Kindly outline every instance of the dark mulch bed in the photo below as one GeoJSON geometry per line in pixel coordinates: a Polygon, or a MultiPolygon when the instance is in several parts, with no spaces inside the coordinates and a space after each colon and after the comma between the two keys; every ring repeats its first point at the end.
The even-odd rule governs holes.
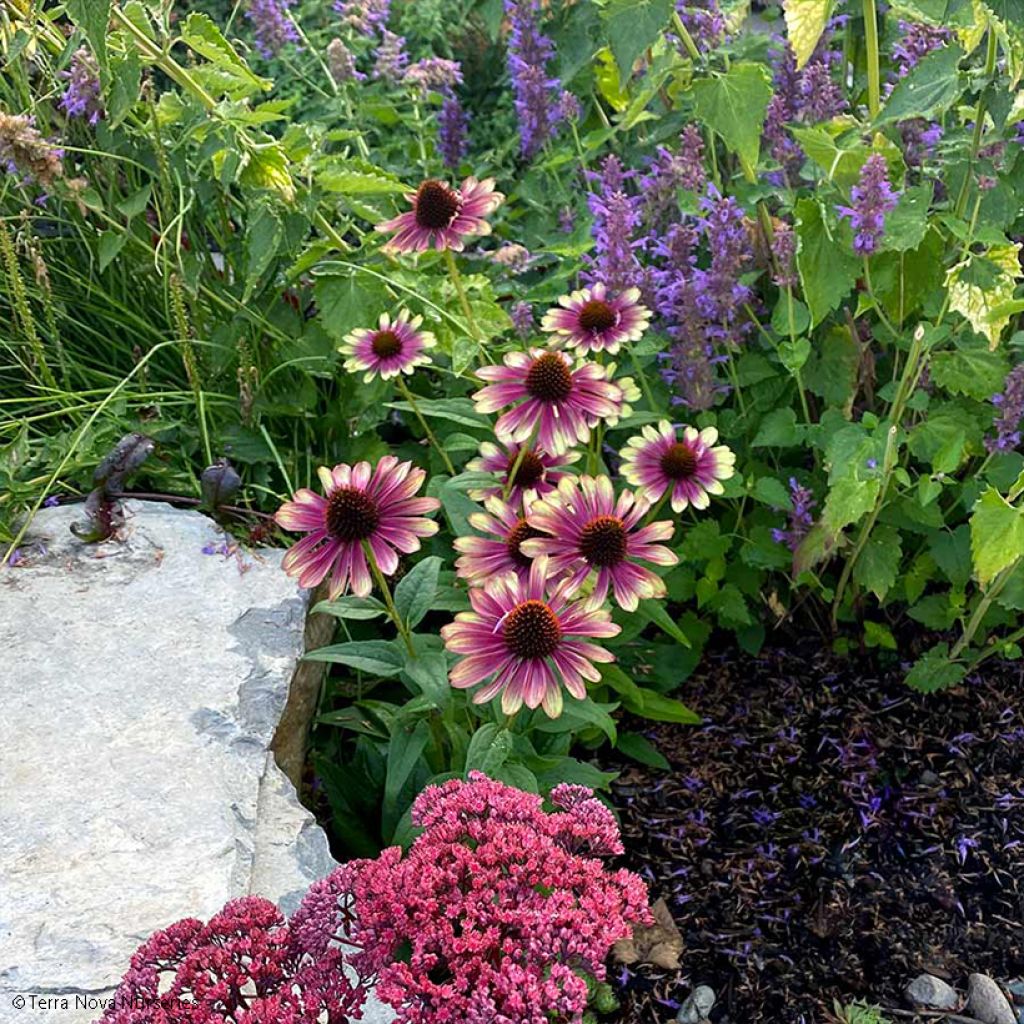
{"type": "Polygon", "coordinates": [[[836,998],[899,1007],[904,983],[924,969],[962,985],[971,970],[1005,980],[1024,976],[1024,690],[1021,665],[987,663],[980,677],[954,692],[924,697],[903,686],[897,665],[889,672],[831,654],[815,641],[753,658],[734,654],[706,658],[682,695],[707,721],[701,728],[645,727],[646,734],[672,763],[671,773],[628,767],[614,787],[614,799],[621,812],[629,865],[645,875],[655,896],[665,897],[685,942],[681,972],[618,969],[626,1023],[665,1024],[694,984],[710,984],[720,996],[711,1018],[720,1024],[818,1024],[836,998]]]}

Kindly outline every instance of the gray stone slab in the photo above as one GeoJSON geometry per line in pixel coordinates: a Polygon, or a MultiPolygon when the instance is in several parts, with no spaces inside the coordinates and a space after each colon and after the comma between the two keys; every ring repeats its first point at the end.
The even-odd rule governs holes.
{"type": "MultiPolygon", "coordinates": [[[[152,932],[186,916],[209,917],[229,898],[254,892],[274,900],[290,913],[308,885],[334,868],[324,835],[268,752],[301,649],[307,597],[279,570],[280,550],[223,553],[224,536],[206,516],[152,503],[130,502],[119,539],[98,545],[82,545],[68,530],[82,509],[69,507],[42,510],[21,548],[21,561],[0,574],[0,1023],[83,1024],[98,1015],[83,1001],[110,995],[138,944],[152,932]],[[29,1001],[22,1011],[14,1003],[16,994],[29,1001]]],[[[378,1003],[368,1008],[369,1021],[391,1019],[378,1003]]]]}

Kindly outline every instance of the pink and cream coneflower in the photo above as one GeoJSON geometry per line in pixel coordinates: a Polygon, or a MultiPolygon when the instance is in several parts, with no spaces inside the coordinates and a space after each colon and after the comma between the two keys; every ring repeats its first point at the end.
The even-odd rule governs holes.
{"type": "Polygon", "coordinates": [[[419,315],[410,319],[409,311],[402,309],[393,322],[388,313],[381,313],[378,328],[360,328],[347,335],[338,351],[347,357],[343,366],[350,372],[365,371],[363,379],[366,383],[378,376],[385,380],[403,373],[411,374],[416,366],[429,362],[431,358],[425,352],[436,344],[433,333],[418,330],[423,320],[419,315]]]}
{"type": "Polygon", "coordinates": [[[643,427],[641,435],[631,437],[621,452],[623,477],[653,503],[669,491],[671,495],[671,505],[674,511],[681,512],[689,505],[704,510],[709,504],[709,495],[723,493],[722,481],[734,476],[735,455],[726,445],[715,446],[718,436],[717,430],[710,426],[700,431],[690,426],[683,427],[681,440],[674,425],[662,420],[656,428],[650,425],[643,427]]]}
{"type": "Polygon", "coordinates": [[[485,683],[473,696],[474,703],[485,703],[501,692],[503,713],[512,714],[525,703],[530,709],[541,705],[549,717],[557,717],[563,708],[562,685],[577,699],[586,698],[586,681],[598,682],[601,675],[594,662],[609,663],[615,660],[610,652],[587,640],[610,638],[621,632],[607,610],[587,609],[582,602],[569,603],[563,584],[549,588],[547,559],[543,556],[535,559],[525,580],[511,573],[493,579],[486,588],[472,588],[468,594],[474,610],[457,614],[454,622],[440,630],[447,650],[463,656],[450,672],[450,683],[462,689],[485,683]]]}
{"type": "Polygon", "coordinates": [[[399,552],[407,554],[420,549],[420,538],[436,534],[439,525],[422,516],[439,508],[437,499],[414,496],[425,480],[425,471],[388,454],[373,467],[366,461],[317,470],[325,493],[323,497],[308,489],[297,490],[292,501],[284,503],[275,515],[276,523],[287,530],[309,534],[287,550],[281,565],[304,588],[314,588],[330,575],[329,598],[333,600],[349,587],[356,596],[369,596],[373,585],[364,545],[368,546],[380,571],[388,576],[398,568],[399,552]]]}
{"type": "Polygon", "coordinates": [[[554,333],[557,340],[583,354],[604,351],[614,355],[623,343],[640,339],[649,325],[651,312],[639,302],[640,292],[639,288],[629,288],[614,296],[609,295],[604,284],[599,282],[590,287],[558,298],[559,308],[552,308],[545,315],[542,322],[542,330],[554,333]]]}
{"type": "Polygon", "coordinates": [[[492,442],[484,442],[479,446],[479,456],[467,462],[466,469],[472,472],[496,474],[498,481],[495,486],[468,490],[469,496],[478,502],[492,496],[503,496],[508,487],[508,501],[514,508],[525,507],[535,500],[553,491],[565,474],[561,468],[578,461],[581,456],[579,452],[570,452],[555,456],[537,448],[531,448],[521,455],[521,445],[516,443],[500,447],[492,442]]]}
{"type": "Polygon", "coordinates": [[[668,567],[678,563],[678,556],[668,548],[655,542],[671,539],[675,525],[667,520],[640,527],[640,522],[651,506],[646,500],[636,498],[630,491],[622,491],[617,500],[610,478],[583,476],[576,480],[564,478],[555,494],[532,505],[528,517],[529,525],[545,535],[538,539],[526,539],[521,546],[525,557],[549,556],[549,570],[553,576],[566,575],[569,596],[578,592],[592,572],[596,573],[593,590],[587,602],[592,608],[602,604],[611,590],[618,605],[628,611],[636,611],[639,600],[665,596],[665,584],[653,571],[637,563],[642,561],[668,567]]]}
{"type": "Polygon", "coordinates": [[[496,437],[505,442],[523,442],[532,436],[541,448],[556,455],[563,453],[576,444],[588,442],[591,429],[599,420],[618,417],[624,398],[621,388],[609,380],[607,369],[596,363],[584,362],[573,368],[572,362],[565,353],[533,349],[529,353],[515,352],[505,355],[504,366],[484,366],[476,374],[490,383],[473,396],[477,412],[492,413],[510,405],[516,406],[500,416],[495,426],[496,437]]]}
{"type": "Polygon", "coordinates": [[[454,188],[443,182],[431,179],[423,182],[415,192],[406,194],[405,198],[412,203],[412,209],[376,226],[378,231],[395,233],[384,248],[393,252],[415,252],[429,249],[462,251],[464,236],[490,234],[491,228],[485,217],[493,212],[503,201],[504,194],[494,191],[494,179],[479,180],[468,176],[459,188],[454,188]]]}
{"type": "Polygon", "coordinates": [[[485,502],[486,512],[469,514],[468,521],[473,528],[486,536],[466,536],[455,539],[453,546],[462,555],[455,562],[457,575],[466,579],[474,586],[484,585],[495,576],[511,572],[523,577],[528,575],[533,560],[521,551],[521,542],[543,535],[528,523],[526,517],[517,510],[523,507],[517,504],[509,505],[497,497],[490,497],[485,502]]]}

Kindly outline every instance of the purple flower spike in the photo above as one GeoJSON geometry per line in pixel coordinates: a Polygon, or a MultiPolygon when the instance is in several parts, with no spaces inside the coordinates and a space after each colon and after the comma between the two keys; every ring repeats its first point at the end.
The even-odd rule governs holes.
{"type": "Polygon", "coordinates": [[[888,180],[888,169],[884,157],[879,154],[872,154],[862,167],[858,184],[851,189],[851,205],[837,208],[841,216],[849,217],[855,234],[853,249],[858,255],[867,256],[876,251],[883,233],[885,215],[897,205],[899,193],[893,190],[888,180]]]}
{"type": "Polygon", "coordinates": [[[445,96],[438,118],[437,146],[445,166],[453,170],[457,169],[466,154],[468,118],[460,101],[453,91],[445,96]]]}
{"type": "Polygon", "coordinates": [[[298,42],[298,33],[289,13],[290,0],[251,0],[245,16],[251,23],[255,34],[255,45],[261,56],[268,59],[276,55],[288,44],[298,42]]]}
{"type": "Polygon", "coordinates": [[[795,478],[790,478],[789,483],[792,506],[789,516],[788,527],[784,529],[772,529],[772,537],[778,543],[783,543],[791,550],[795,551],[813,524],[812,510],[816,505],[811,491],[799,484],[795,478]]]}
{"type": "Polygon", "coordinates": [[[1021,421],[1024,416],[1024,362],[1013,368],[1007,376],[1004,385],[1003,391],[994,395],[991,400],[996,410],[994,425],[996,429],[996,436],[985,439],[986,448],[991,452],[1002,452],[1011,451],[1020,446],[1022,437],[1020,427],[1021,421]]]}
{"type": "Polygon", "coordinates": [[[515,106],[520,132],[520,152],[525,159],[531,159],[552,135],[563,114],[563,103],[560,98],[560,81],[548,73],[547,66],[556,53],[552,41],[540,31],[538,24],[539,8],[537,0],[505,0],[505,11],[510,21],[511,29],[508,41],[508,64],[515,97],[515,106]]]}
{"type": "Polygon", "coordinates": [[[82,47],[73,54],[70,70],[63,73],[69,84],[62,97],[60,105],[70,117],[84,117],[90,125],[96,125],[104,113],[98,68],[95,59],[86,47],[82,47]]]}

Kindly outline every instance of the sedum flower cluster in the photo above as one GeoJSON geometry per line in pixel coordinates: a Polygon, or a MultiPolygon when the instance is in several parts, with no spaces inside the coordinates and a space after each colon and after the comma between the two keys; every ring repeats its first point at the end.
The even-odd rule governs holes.
{"type": "Polygon", "coordinates": [[[555,811],[546,814],[541,798],[494,781],[475,771],[467,781],[453,780],[424,790],[413,805],[413,822],[424,830],[405,855],[398,846],[386,850],[375,860],[351,861],[312,888],[292,921],[292,930],[313,950],[327,950],[336,938],[357,948],[350,960],[361,976],[377,977],[376,995],[396,1010],[400,1024],[579,1024],[587,1004],[588,984],[605,979],[605,960],[613,943],[629,935],[633,924],[649,922],[646,887],[640,877],[626,870],[608,870],[601,858],[622,853],[618,828],[612,813],[585,788],[567,784],[556,787],[549,797],[555,811]]]}

